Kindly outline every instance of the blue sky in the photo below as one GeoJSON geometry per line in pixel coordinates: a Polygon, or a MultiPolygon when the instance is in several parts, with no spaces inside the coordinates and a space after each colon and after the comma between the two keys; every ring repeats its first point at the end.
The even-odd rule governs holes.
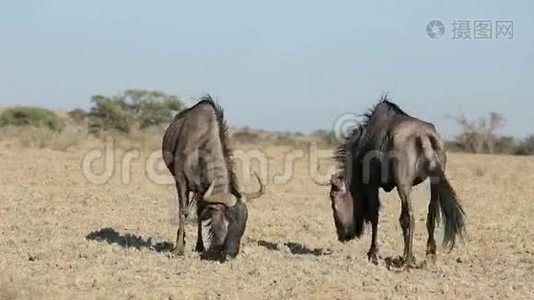
{"type": "Polygon", "coordinates": [[[445,136],[453,136],[459,129],[446,115],[464,111],[467,116],[477,117],[496,110],[508,119],[502,132],[520,137],[534,132],[534,1],[368,1],[364,3],[353,1],[264,1],[260,4],[249,1],[8,1],[0,3],[0,105],[37,105],[64,110],[89,106],[89,96],[96,94],[112,95],[128,88],[154,89],[182,96],[187,102],[209,91],[225,107],[230,124],[258,128],[309,132],[319,128],[331,128],[337,116],[347,112],[363,113],[385,90],[404,109],[415,116],[434,122],[445,136]],[[454,19],[475,20],[513,20],[514,39],[456,40],[451,37],[454,19]],[[424,28],[433,19],[444,22],[446,31],[442,39],[430,39],[424,28]]]}

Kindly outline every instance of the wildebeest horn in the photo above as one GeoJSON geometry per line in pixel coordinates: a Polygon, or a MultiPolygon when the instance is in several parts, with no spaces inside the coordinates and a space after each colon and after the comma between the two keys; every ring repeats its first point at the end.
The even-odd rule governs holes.
{"type": "Polygon", "coordinates": [[[324,181],[318,181],[314,180],[315,184],[319,185],[320,186],[330,186],[332,184],[333,178],[335,175],[336,174],[332,175],[331,176],[328,180],[324,181]]]}
{"type": "Polygon", "coordinates": [[[315,184],[316,184],[320,186],[329,186],[331,185],[331,181],[330,180],[322,182],[319,182],[314,180],[315,184]]]}
{"type": "Polygon", "coordinates": [[[214,180],[210,185],[206,191],[203,196],[203,201],[209,203],[215,203],[222,204],[228,207],[234,206],[237,202],[237,198],[233,195],[230,193],[221,193],[213,194],[213,189],[215,184],[214,180]]]}
{"type": "Polygon", "coordinates": [[[247,193],[243,192],[242,193],[248,201],[258,198],[264,194],[265,193],[265,189],[264,185],[261,180],[259,176],[255,171],[254,174],[260,186],[259,190],[256,192],[247,193]]]}
{"type": "Polygon", "coordinates": [[[215,182],[216,181],[213,181],[205,192],[203,196],[205,198],[210,197],[212,195],[215,182]]]}

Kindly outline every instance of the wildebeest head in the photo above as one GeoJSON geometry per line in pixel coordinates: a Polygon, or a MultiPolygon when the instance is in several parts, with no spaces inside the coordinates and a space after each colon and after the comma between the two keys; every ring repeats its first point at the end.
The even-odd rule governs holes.
{"type": "Polygon", "coordinates": [[[244,233],[248,216],[248,211],[245,203],[241,200],[237,200],[236,204],[230,207],[227,207],[222,204],[210,204],[205,207],[202,213],[202,220],[209,220],[210,224],[210,251],[216,251],[216,255],[221,256],[222,259],[233,258],[238,254],[240,247],[240,240],[244,233]]]}
{"type": "Polygon", "coordinates": [[[354,203],[350,191],[347,191],[344,175],[340,172],[332,175],[329,183],[331,187],[330,193],[331,205],[337,234],[339,241],[345,242],[354,239],[356,235],[355,231],[354,214],[354,203]]]}
{"type": "Polygon", "coordinates": [[[264,194],[264,186],[257,174],[255,175],[260,185],[259,191],[252,193],[242,193],[241,197],[239,198],[229,192],[225,192],[213,194],[213,182],[204,195],[203,199],[206,203],[210,203],[206,212],[210,214],[204,218],[209,219],[211,223],[211,247],[219,250],[223,259],[235,257],[238,253],[240,248],[240,242],[245,230],[248,217],[248,210],[245,202],[252,200],[259,197],[264,194]]]}

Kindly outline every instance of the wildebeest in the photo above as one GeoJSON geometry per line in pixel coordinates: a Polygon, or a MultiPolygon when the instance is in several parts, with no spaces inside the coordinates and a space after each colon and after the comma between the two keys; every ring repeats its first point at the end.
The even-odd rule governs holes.
{"type": "Polygon", "coordinates": [[[337,148],[335,158],[339,164],[339,171],[330,178],[331,189],[330,195],[337,235],[340,241],[347,241],[361,236],[366,223],[371,223],[372,237],[368,257],[375,265],[378,261],[377,233],[380,203],[379,198],[379,187],[389,192],[396,187],[401,201],[401,214],[399,220],[402,228],[404,241],[404,253],[401,261],[405,267],[412,267],[415,262],[412,250],[412,245],[414,230],[414,217],[410,195],[412,187],[430,177],[431,193],[426,224],[428,235],[426,254],[435,261],[436,247],[434,236],[435,223],[440,220],[440,210],[444,217],[444,246],[454,247],[456,238],[462,235],[465,225],[465,216],[456,194],[445,175],[446,154],[442,140],[432,124],[410,116],[384,96],[364,117],[363,121],[356,126],[347,137],[344,143],[337,148]]]}
{"type": "Polygon", "coordinates": [[[223,259],[235,257],[239,251],[240,241],[245,229],[248,216],[248,212],[245,202],[249,199],[259,198],[264,192],[263,184],[256,174],[261,189],[257,192],[248,194],[240,192],[234,168],[234,163],[228,143],[227,128],[222,109],[208,94],[192,107],[179,113],[165,132],[162,143],[163,159],[170,172],[174,176],[179,200],[179,225],[176,242],[176,253],[181,255],[184,251],[185,239],[184,227],[188,212],[189,192],[193,193],[197,204],[198,224],[198,236],[195,251],[204,252],[204,246],[202,240],[202,220],[210,219],[211,248],[217,251],[223,259]]]}

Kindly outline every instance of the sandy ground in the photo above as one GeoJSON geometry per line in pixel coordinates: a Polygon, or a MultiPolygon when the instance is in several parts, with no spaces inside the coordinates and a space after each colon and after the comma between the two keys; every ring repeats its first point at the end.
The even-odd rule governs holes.
{"type": "MultiPolygon", "coordinates": [[[[269,178],[266,195],[249,205],[249,221],[239,257],[227,263],[203,260],[192,250],[196,236],[194,225],[188,225],[185,257],[175,257],[170,250],[174,242],[176,227],[173,222],[176,195],[174,186],[153,183],[145,169],[146,153],[134,160],[128,172],[122,172],[123,165],[116,159],[111,179],[100,185],[92,183],[81,173],[81,159],[90,151],[90,146],[82,146],[63,152],[44,149],[21,149],[2,145],[0,152],[0,298],[69,298],[246,299],[271,299],[290,298],[311,299],[432,298],[534,298],[534,157],[518,157],[450,154],[447,174],[461,198],[468,217],[467,237],[448,255],[441,247],[436,265],[405,272],[389,271],[383,259],[378,266],[370,264],[366,257],[370,236],[344,244],[337,242],[326,188],[315,185],[311,179],[308,159],[298,159],[288,183],[275,183],[269,178]],[[130,174],[129,183],[122,173],[130,174]]],[[[402,253],[401,230],[398,223],[399,201],[396,192],[383,194],[379,236],[382,258],[394,257],[402,253]]],[[[425,226],[428,186],[422,185],[413,192],[416,217],[415,252],[417,260],[423,261],[427,234],[425,226]]],[[[262,150],[269,162],[269,176],[281,172],[288,148],[273,148],[262,150]]],[[[253,191],[257,185],[249,180],[242,188],[253,191]]],[[[333,163],[325,161],[321,171],[333,163]]],[[[443,233],[439,227],[437,235],[440,241],[443,233]]]]}

